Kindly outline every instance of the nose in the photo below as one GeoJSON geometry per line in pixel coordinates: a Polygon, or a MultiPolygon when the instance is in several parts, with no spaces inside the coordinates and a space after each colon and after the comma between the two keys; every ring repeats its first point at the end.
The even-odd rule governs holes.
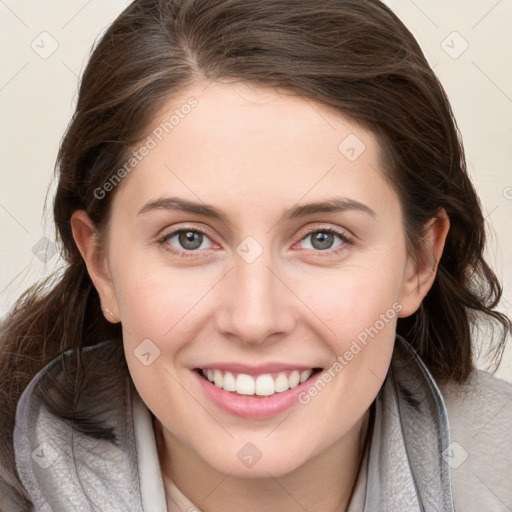
{"type": "Polygon", "coordinates": [[[249,263],[235,253],[233,261],[233,268],[224,279],[219,292],[221,296],[217,313],[217,326],[224,335],[245,344],[267,344],[277,341],[293,330],[297,320],[298,314],[294,309],[297,305],[296,299],[285,279],[272,263],[271,258],[266,256],[265,250],[257,260],[249,263]]]}

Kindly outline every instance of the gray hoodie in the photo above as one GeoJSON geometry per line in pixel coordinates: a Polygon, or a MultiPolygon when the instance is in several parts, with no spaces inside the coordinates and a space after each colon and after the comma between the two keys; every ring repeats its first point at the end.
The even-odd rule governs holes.
{"type": "MultiPolygon", "coordinates": [[[[475,371],[465,387],[449,383],[440,389],[425,366],[405,340],[397,336],[390,369],[374,404],[375,410],[371,440],[365,453],[349,512],[498,512],[512,511],[512,462],[510,434],[512,430],[512,386],[481,371],[475,371]],[[490,439],[485,437],[486,432],[503,437],[490,439]]],[[[67,352],[58,357],[41,370],[28,385],[18,403],[14,441],[17,470],[34,505],[33,512],[122,512],[171,512],[200,511],[200,504],[192,504],[173,484],[164,491],[150,413],[138,395],[128,374],[104,375],[105,383],[94,382],[102,391],[101,407],[89,412],[112,427],[116,435],[116,442],[96,438],[73,429],[67,422],[48,411],[39,398],[36,389],[42,385],[49,387],[72,352],[67,352]]],[[[101,361],[103,353],[113,341],[106,341],[84,350],[101,361]]],[[[86,388],[81,396],[85,404],[97,397],[88,397],[86,388]]]]}

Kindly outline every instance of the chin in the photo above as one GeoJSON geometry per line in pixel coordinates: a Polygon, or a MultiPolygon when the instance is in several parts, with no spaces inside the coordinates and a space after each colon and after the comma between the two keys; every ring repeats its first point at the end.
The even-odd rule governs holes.
{"type": "Polygon", "coordinates": [[[298,468],[307,461],[301,457],[297,457],[297,455],[304,455],[298,447],[292,450],[280,451],[272,447],[263,447],[263,443],[246,441],[241,443],[235,443],[235,447],[231,445],[218,454],[209,452],[207,457],[204,457],[204,461],[220,473],[228,474],[232,477],[243,478],[259,478],[280,477],[292,472],[298,468]],[[234,452],[234,457],[228,455],[234,452]]]}

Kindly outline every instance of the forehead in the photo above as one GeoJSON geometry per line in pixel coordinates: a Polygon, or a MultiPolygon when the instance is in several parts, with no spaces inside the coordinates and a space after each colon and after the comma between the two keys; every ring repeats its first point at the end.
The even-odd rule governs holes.
{"type": "Polygon", "coordinates": [[[358,200],[358,196],[373,196],[373,203],[381,196],[391,192],[382,176],[380,161],[380,149],[376,137],[347,117],[325,105],[288,92],[244,83],[198,82],[170,98],[155,117],[140,147],[147,146],[147,150],[123,184],[123,195],[133,207],[159,195],[179,195],[193,199],[220,198],[227,204],[261,205],[281,207],[283,202],[293,204],[305,197],[309,200],[318,199],[334,193],[358,200]]]}

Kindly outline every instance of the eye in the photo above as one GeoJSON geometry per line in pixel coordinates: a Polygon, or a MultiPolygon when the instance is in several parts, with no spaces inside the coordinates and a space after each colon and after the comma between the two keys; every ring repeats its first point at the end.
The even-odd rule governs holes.
{"type": "Polygon", "coordinates": [[[347,235],[331,228],[318,228],[309,231],[298,243],[311,239],[309,243],[310,247],[304,247],[307,249],[311,249],[320,252],[336,252],[343,249],[352,242],[347,235]],[[336,239],[340,242],[335,246],[336,239]]]}
{"type": "Polygon", "coordinates": [[[205,232],[197,228],[192,229],[185,228],[173,231],[165,235],[157,241],[162,245],[165,250],[177,253],[184,256],[196,256],[196,253],[200,252],[199,249],[209,249],[213,247],[213,244],[205,232]],[[204,244],[206,241],[206,247],[204,244]]]}
{"type": "MultiPolygon", "coordinates": [[[[193,257],[200,256],[202,251],[213,248],[215,245],[205,231],[195,227],[178,229],[166,234],[157,241],[163,248],[163,249],[183,257],[193,257]]],[[[298,243],[300,244],[310,239],[309,247],[303,247],[317,252],[318,254],[323,253],[332,254],[347,248],[347,246],[352,244],[351,240],[346,234],[331,228],[316,228],[306,233],[298,243]],[[338,243],[336,245],[336,239],[338,239],[338,243]]]]}

